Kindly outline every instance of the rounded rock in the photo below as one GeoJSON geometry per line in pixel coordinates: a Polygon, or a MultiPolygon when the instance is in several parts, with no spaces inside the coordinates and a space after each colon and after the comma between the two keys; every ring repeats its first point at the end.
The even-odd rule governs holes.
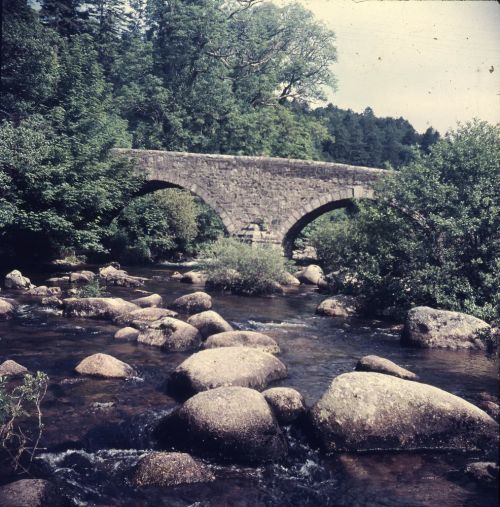
{"type": "Polygon", "coordinates": [[[91,297],[89,298],[68,298],[63,300],[64,314],[70,317],[82,317],[112,320],[117,318],[122,315],[139,309],[137,306],[120,298],[107,298],[91,297]]]}
{"type": "Polygon", "coordinates": [[[170,306],[176,310],[182,313],[187,314],[192,314],[197,313],[208,310],[212,309],[212,299],[210,295],[202,291],[198,291],[193,293],[182,296],[176,299],[170,306]]]}
{"type": "Polygon", "coordinates": [[[193,459],[189,454],[176,452],[153,452],[141,458],[137,465],[131,482],[137,487],[154,486],[165,487],[183,484],[189,484],[214,481],[215,477],[208,466],[198,460],[193,459]]]}
{"type": "Polygon", "coordinates": [[[287,449],[286,442],[268,404],[262,394],[252,389],[241,387],[222,387],[195,395],[186,401],[182,407],[165,418],[157,428],[156,435],[161,444],[168,447],[172,445],[180,446],[189,451],[221,461],[255,463],[278,460],[286,455],[287,449]]]}
{"type": "Polygon", "coordinates": [[[132,325],[140,329],[144,329],[150,326],[152,323],[157,321],[166,317],[176,317],[178,314],[172,310],[154,307],[148,307],[146,308],[141,308],[120,316],[115,321],[116,323],[124,325],[132,325]]]}
{"type": "Polygon", "coordinates": [[[158,307],[162,305],[163,301],[162,297],[158,294],[151,294],[151,295],[138,298],[131,301],[133,303],[137,305],[142,308],[154,307],[158,307]]]}
{"type": "Polygon", "coordinates": [[[482,410],[468,402],[439,388],[378,373],[352,372],[338,376],[311,410],[311,420],[313,428],[322,446],[328,451],[410,450],[427,449],[475,449],[490,446],[498,439],[498,424],[482,410]]]}
{"type": "Polygon", "coordinates": [[[203,344],[204,348],[208,349],[215,348],[239,346],[246,347],[255,348],[271,354],[276,354],[280,353],[280,348],[277,342],[272,338],[262,333],[251,331],[246,331],[229,331],[211,335],[203,344]]]}
{"type": "Polygon", "coordinates": [[[324,273],[321,267],[317,265],[311,264],[302,270],[295,273],[295,277],[303,284],[315,285],[319,284],[317,283],[324,278],[324,273]]]}
{"type": "Polygon", "coordinates": [[[272,381],[285,378],[287,374],[286,366],[273,355],[248,347],[222,347],[224,348],[209,349],[193,354],[177,367],[171,375],[168,384],[169,391],[175,395],[182,397],[223,386],[237,386],[248,387],[260,390],[265,388],[272,381]]]}
{"type": "Polygon", "coordinates": [[[305,400],[301,393],[300,393],[294,389],[285,387],[275,387],[262,392],[263,396],[271,407],[278,421],[282,424],[289,424],[295,421],[300,417],[304,415],[306,411],[305,400]]]}
{"type": "Polygon", "coordinates": [[[60,507],[69,505],[68,501],[51,482],[41,479],[21,479],[0,487],[0,506],[5,507],[60,507]]]}
{"type": "Polygon", "coordinates": [[[131,327],[124,327],[117,331],[114,335],[114,339],[123,340],[127,340],[132,341],[137,339],[139,335],[139,330],[136,329],[131,327]]]}
{"type": "Polygon", "coordinates": [[[19,270],[14,270],[10,272],[5,276],[4,284],[6,288],[15,289],[29,289],[34,287],[29,278],[23,276],[19,270]]]}
{"type": "Polygon", "coordinates": [[[134,369],[129,365],[107,354],[97,353],[83,359],[76,367],[75,371],[80,374],[108,378],[127,378],[135,375],[134,369]]]}
{"type": "Polygon", "coordinates": [[[27,368],[12,360],[5,360],[0,366],[0,376],[13,376],[22,375],[28,372],[27,368]]]}
{"type": "Polygon", "coordinates": [[[160,347],[165,350],[172,351],[184,351],[196,349],[200,346],[202,338],[198,330],[193,326],[180,320],[169,317],[167,317],[153,323],[141,331],[138,337],[138,343],[141,343],[153,346],[160,347]]]}
{"type": "Polygon", "coordinates": [[[360,359],[357,364],[355,369],[358,371],[375,372],[390,375],[408,380],[416,380],[418,379],[417,375],[410,371],[397,365],[397,364],[385,358],[374,355],[368,355],[360,359]]]}
{"type": "Polygon", "coordinates": [[[224,332],[233,331],[232,326],[221,316],[217,312],[210,310],[209,310],[196,314],[190,317],[187,322],[199,330],[203,339],[205,339],[212,335],[224,332]]]}
{"type": "Polygon", "coordinates": [[[320,303],[316,309],[316,314],[333,317],[349,317],[356,314],[359,304],[357,298],[353,296],[342,295],[338,295],[326,299],[320,303]]]}

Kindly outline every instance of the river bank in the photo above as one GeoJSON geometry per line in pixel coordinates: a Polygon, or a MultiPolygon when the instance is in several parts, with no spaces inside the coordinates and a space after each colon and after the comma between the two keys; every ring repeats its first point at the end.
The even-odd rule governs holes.
{"type": "MultiPolygon", "coordinates": [[[[103,321],[62,317],[57,311],[24,304],[14,319],[0,324],[1,359],[13,359],[32,371],[41,370],[49,375],[51,382],[43,407],[45,427],[42,444],[46,449],[37,461],[36,472],[55,480],[79,505],[190,505],[198,501],[202,505],[352,505],[456,506],[496,505],[495,490],[478,486],[461,471],[467,463],[495,454],[444,452],[344,454],[329,457],[308,446],[300,435],[288,431],[290,454],[283,462],[255,467],[214,465],[219,480],[211,483],[161,488],[136,489],[129,484],[127,473],[152,444],[151,431],[155,422],[178,406],[178,402],[165,393],[165,384],[170,374],[191,353],[187,352],[166,353],[158,349],[135,343],[117,341],[113,337],[119,326],[103,321]],[[76,376],[74,369],[81,359],[97,352],[107,353],[132,365],[138,373],[137,377],[124,381],[76,376]]],[[[309,407],[320,398],[334,377],[352,370],[360,357],[370,354],[386,357],[417,374],[422,382],[436,386],[478,405],[482,392],[496,396],[498,389],[496,357],[482,352],[414,349],[400,346],[398,333],[380,321],[326,318],[313,314],[323,297],[310,287],[288,288],[285,294],[262,298],[237,297],[213,291],[214,309],[235,327],[265,332],[277,341],[281,349],[279,357],[288,367],[288,377],[273,384],[292,387],[302,393],[309,407]]],[[[169,280],[172,269],[163,267],[129,268],[130,275],[147,277],[145,285],[138,290],[161,294],[166,306],[178,297],[198,288],[169,280]]],[[[134,288],[108,287],[111,295],[129,300],[140,296],[134,288]]],[[[42,284],[51,273],[26,273],[36,285],[42,284]]]]}

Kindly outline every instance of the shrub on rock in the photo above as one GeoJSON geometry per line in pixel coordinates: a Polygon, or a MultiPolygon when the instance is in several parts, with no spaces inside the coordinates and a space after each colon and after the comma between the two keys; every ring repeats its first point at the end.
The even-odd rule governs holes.
{"type": "Polygon", "coordinates": [[[194,354],[188,358],[176,368],[170,377],[168,385],[170,392],[179,396],[188,396],[195,393],[224,386],[239,386],[255,388],[259,390],[265,388],[269,382],[287,377],[287,370],[284,364],[273,355],[248,347],[223,347],[225,348],[208,349],[194,354]]]}
{"type": "Polygon", "coordinates": [[[338,376],[311,410],[311,421],[317,437],[324,448],[328,451],[406,450],[425,449],[474,449],[488,447],[498,440],[498,424],[481,409],[458,397],[435,387],[378,373],[353,372],[338,376]]]}
{"type": "Polygon", "coordinates": [[[166,487],[182,484],[189,484],[205,482],[210,482],[215,480],[215,476],[209,467],[200,461],[193,459],[188,453],[168,452],[152,452],[141,458],[137,465],[131,482],[137,487],[154,486],[166,487]]]}
{"type": "Polygon", "coordinates": [[[286,455],[287,448],[285,439],[268,404],[262,395],[255,390],[242,387],[220,387],[196,395],[187,400],[180,408],[165,418],[156,429],[156,436],[163,446],[168,447],[173,445],[194,453],[222,461],[256,463],[278,460],[286,455]]]}
{"type": "Polygon", "coordinates": [[[192,315],[187,322],[199,330],[203,339],[205,339],[212,335],[233,330],[232,326],[221,316],[217,312],[210,310],[192,315]]]}
{"type": "Polygon", "coordinates": [[[474,349],[485,349],[487,344],[481,338],[481,334],[490,330],[490,326],[480,319],[463,313],[435,309],[422,306],[411,309],[408,313],[402,335],[402,343],[427,348],[474,349]]]}

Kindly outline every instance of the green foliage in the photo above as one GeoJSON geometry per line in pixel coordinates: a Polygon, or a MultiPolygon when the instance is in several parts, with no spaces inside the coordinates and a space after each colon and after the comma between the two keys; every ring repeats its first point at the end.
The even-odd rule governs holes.
{"type": "Polygon", "coordinates": [[[433,146],[428,156],[420,156],[393,176],[386,178],[382,184],[375,202],[361,203],[359,213],[349,222],[333,223],[315,236],[314,243],[327,269],[346,271],[360,283],[360,292],[366,296],[370,308],[379,310],[391,306],[406,308],[416,304],[425,304],[436,307],[467,312],[486,319],[498,318],[500,301],[500,206],[498,190],[500,183],[500,163],[498,159],[500,148],[500,127],[477,121],[460,127],[433,146]]]}
{"type": "Polygon", "coordinates": [[[10,458],[12,467],[16,469],[20,468],[26,472],[37,450],[43,429],[41,404],[48,388],[48,375],[38,371],[36,375],[26,374],[23,379],[23,384],[10,388],[5,379],[0,376],[0,446],[10,458]],[[25,457],[29,458],[27,463],[25,457]]]}
{"type": "Polygon", "coordinates": [[[208,206],[199,202],[187,191],[176,189],[165,189],[133,200],[130,205],[125,208],[112,224],[112,235],[110,240],[111,250],[114,257],[128,264],[158,261],[177,257],[181,255],[192,255],[201,243],[216,239],[222,232],[220,220],[208,206]]]}
{"type": "Polygon", "coordinates": [[[104,287],[101,286],[98,278],[95,278],[80,288],[78,290],[76,297],[80,298],[99,297],[104,297],[108,295],[104,287]]]}
{"type": "Polygon", "coordinates": [[[237,294],[254,295],[269,294],[275,292],[280,284],[286,282],[287,271],[287,263],[280,249],[269,246],[251,245],[244,243],[232,238],[222,238],[207,246],[203,253],[204,260],[200,266],[208,275],[207,283],[217,288],[230,291],[237,294]]]}

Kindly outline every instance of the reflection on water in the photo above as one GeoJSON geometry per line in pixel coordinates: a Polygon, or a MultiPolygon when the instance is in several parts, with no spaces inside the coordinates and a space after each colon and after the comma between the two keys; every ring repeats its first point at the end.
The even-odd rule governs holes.
{"type": "MultiPolygon", "coordinates": [[[[47,449],[40,459],[40,472],[58,480],[78,505],[154,506],[405,506],[480,507],[497,505],[495,490],[481,488],[470,482],[461,472],[465,463],[484,457],[449,453],[389,453],[346,455],[327,457],[310,448],[299,435],[289,434],[291,453],[285,462],[256,468],[214,467],[218,479],[215,483],[163,488],[133,489],[128,482],[129,470],[153,443],[150,437],[155,422],[178,404],[165,393],[165,382],[170,372],[190,354],[184,353],[167,353],[139,344],[112,340],[117,326],[93,320],[65,319],[57,312],[23,304],[16,319],[0,324],[0,361],[10,357],[32,370],[42,370],[50,374],[51,384],[43,407],[46,426],[42,445],[47,449]],[[108,353],[134,366],[140,377],[126,381],[80,378],[72,370],[83,357],[98,352],[108,353]]],[[[351,370],[362,355],[376,354],[390,359],[418,374],[422,381],[442,388],[477,404],[481,391],[497,395],[498,386],[495,357],[473,352],[432,351],[400,347],[398,335],[380,322],[347,321],[314,316],[314,310],[321,296],[311,289],[291,289],[287,295],[264,298],[246,298],[214,293],[214,309],[238,327],[266,332],[278,341],[282,351],[281,358],[289,368],[289,377],[278,383],[301,390],[310,405],[317,400],[335,376],[351,370]]],[[[193,286],[162,280],[170,271],[160,268],[129,269],[134,274],[151,278],[143,289],[161,294],[166,305],[180,295],[193,291],[193,286]]],[[[131,299],[138,296],[134,289],[111,288],[112,295],[131,299]]],[[[40,284],[49,275],[39,274],[32,277],[40,284]]]]}

